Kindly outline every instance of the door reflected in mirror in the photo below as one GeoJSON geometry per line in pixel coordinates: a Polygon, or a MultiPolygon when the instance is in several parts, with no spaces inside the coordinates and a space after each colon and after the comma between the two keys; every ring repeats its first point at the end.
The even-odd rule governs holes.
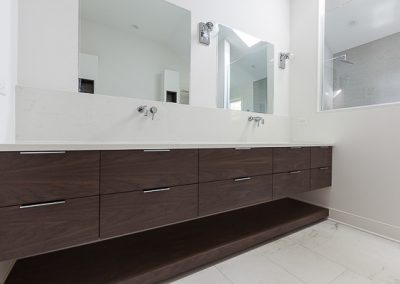
{"type": "Polygon", "coordinates": [[[80,92],[100,94],[105,95],[129,97],[154,101],[189,104],[191,32],[191,15],[189,11],[171,4],[163,0],[80,0],[79,79],[79,86],[80,92]],[[90,88],[81,82],[91,82],[90,88]]]}
{"type": "Polygon", "coordinates": [[[223,25],[219,25],[218,40],[218,99],[217,104],[219,108],[223,108],[242,111],[273,114],[274,76],[274,45],[242,32],[223,25]]]}

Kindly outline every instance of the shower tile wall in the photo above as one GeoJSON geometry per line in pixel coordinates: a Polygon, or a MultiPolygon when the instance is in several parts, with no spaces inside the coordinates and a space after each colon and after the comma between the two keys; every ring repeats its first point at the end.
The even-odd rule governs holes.
{"type": "MultiPolygon", "coordinates": [[[[352,65],[344,63],[336,60],[333,65],[333,108],[341,108],[367,105],[388,103],[400,101],[400,32],[392,35],[333,55],[335,57],[345,54],[347,55],[347,60],[355,64],[352,65]]],[[[331,107],[325,106],[329,109],[331,107]]]]}

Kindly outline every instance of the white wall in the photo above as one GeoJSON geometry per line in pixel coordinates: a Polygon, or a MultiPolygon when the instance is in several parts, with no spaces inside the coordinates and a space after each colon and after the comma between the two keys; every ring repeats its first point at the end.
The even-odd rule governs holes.
{"type": "Polygon", "coordinates": [[[13,0],[2,0],[0,3],[0,34],[2,38],[0,46],[0,143],[13,143],[15,138],[14,107],[15,90],[14,89],[16,77],[16,50],[17,40],[16,36],[17,20],[17,3],[13,0]]]}
{"type": "Polygon", "coordinates": [[[295,53],[296,57],[291,63],[291,112],[293,116],[292,131],[293,139],[298,141],[307,140],[329,139],[335,142],[333,166],[333,185],[331,190],[323,190],[301,196],[301,199],[332,208],[331,213],[332,217],[339,220],[385,236],[400,240],[400,207],[398,203],[400,196],[399,186],[400,182],[399,168],[400,146],[400,133],[397,129],[395,122],[400,121],[400,105],[343,110],[317,113],[317,100],[319,93],[318,66],[319,56],[318,25],[319,21],[318,12],[318,0],[308,0],[306,6],[303,0],[292,0],[291,13],[291,52],[295,53]]]}
{"type": "MultiPolygon", "coordinates": [[[[78,0],[20,0],[21,9],[20,32],[19,64],[18,81],[20,85],[37,88],[75,92],[77,88],[78,60],[78,0]]],[[[223,0],[217,1],[176,0],[170,1],[192,11],[192,39],[190,100],[193,106],[216,107],[217,79],[216,39],[210,47],[198,44],[198,22],[210,20],[223,23],[253,35],[274,44],[276,52],[289,49],[289,0],[259,0],[239,1],[223,0]]],[[[22,96],[27,100],[17,99],[17,141],[60,141],[64,139],[75,139],[81,135],[85,140],[89,134],[83,130],[90,124],[85,111],[77,113],[73,110],[81,108],[81,101],[72,96],[70,100],[61,99],[64,103],[63,108],[59,107],[60,99],[55,91],[53,96],[48,96],[32,90],[30,97],[26,97],[26,91],[22,96]],[[60,126],[71,129],[69,137],[65,135],[60,126]],[[72,127],[73,121],[80,121],[80,126],[72,127]],[[58,121],[51,120],[58,110],[58,121]]],[[[215,141],[223,139],[227,142],[250,141],[268,141],[290,139],[286,128],[287,117],[274,117],[266,115],[266,126],[248,132],[244,127],[248,126],[251,130],[252,125],[247,124],[247,114],[208,108],[192,112],[184,106],[171,107],[175,113],[168,115],[184,121],[194,121],[186,115],[194,117],[194,112],[201,116],[199,120],[205,119],[213,122],[205,127],[187,122],[174,139],[180,139],[180,143],[197,139],[215,141]],[[186,136],[184,131],[194,132],[194,126],[201,130],[196,134],[186,136]],[[223,133],[219,129],[227,129],[223,133]],[[274,130],[271,125],[279,129],[274,130]]],[[[104,124],[97,123],[95,129],[91,128],[89,133],[95,133],[90,140],[94,137],[99,141],[132,142],[147,140],[149,142],[161,142],[166,139],[170,139],[172,135],[160,136],[159,133],[176,133],[176,125],[164,122],[148,131],[141,121],[130,121],[123,109],[127,106],[127,102],[118,98],[103,109],[92,109],[101,105],[105,99],[99,96],[92,96],[91,106],[94,117],[88,118],[94,120],[107,109],[108,115],[121,122],[120,131],[128,134],[111,138],[110,131],[104,124]],[[134,134],[129,130],[137,128],[142,131],[134,134]],[[124,128],[123,123],[134,127],[124,128]]],[[[275,109],[278,115],[288,116],[289,72],[276,68],[275,109]]],[[[133,114],[140,101],[133,100],[128,105],[133,114]]],[[[162,112],[168,112],[170,107],[166,107],[162,112]]]]}
{"type": "Polygon", "coordinates": [[[86,20],[81,20],[80,31],[80,52],[95,55],[99,57],[98,73],[98,79],[95,83],[95,93],[99,94],[141,98],[151,100],[162,100],[161,76],[164,69],[173,70],[179,72],[181,85],[179,91],[183,89],[189,90],[190,63],[176,53],[166,45],[161,45],[160,43],[145,39],[127,31],[120,30],[97,23],[86,20]]]}

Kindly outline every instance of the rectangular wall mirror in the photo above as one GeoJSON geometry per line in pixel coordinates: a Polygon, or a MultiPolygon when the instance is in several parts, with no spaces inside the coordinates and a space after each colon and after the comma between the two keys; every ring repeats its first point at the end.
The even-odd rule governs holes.
{"type": "Polygon", "coordinates": [[[249,112],[264,113],[273,113],[274,77],[274,45],[242,32],[223,25],[219,25],[218,40],[218,79],[217,104],[219,108],[238,110],[249,112]]]}
{"type": "Polygon", "coordinates": [[[322,64],[323,79],[322,83],[321,110],[327,110],[400,102],[400,0],[321,0],[321,4],[325,6],[325,21],[324,36],[322,36],[324,48],[322,64]]]}
{"type": "Polygon", "coordinates": [[[189,104],[190,92],[190,61],[191,39],[191,12],[161,0],[80,0],[79,78],[79,88],[81,92],[115,96],[121,96],[156,101],[161,101],[174,103],[189,104]]]}

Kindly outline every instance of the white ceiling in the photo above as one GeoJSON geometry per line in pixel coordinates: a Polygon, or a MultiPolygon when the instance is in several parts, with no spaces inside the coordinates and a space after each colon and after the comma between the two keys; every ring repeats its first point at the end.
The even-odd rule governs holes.
{"type": "Polygon", "coordinates": [[[325,33],[325,37],[326,43],[333,53],[337,53],[393,34],[400,32],[400,0],[326,0],[325,33]]]}
{"type": "Polygon", "coordinates": [[[125,31],[150,40],[157,41],[168,46],[183,57],[188,60],[190,59],[191,20],[190,11],[181,8],[162,0],[80,0],[80,17],[87,20],[125,31]],[[133,28],[132,25],[138,25],[138,29],[133,28]]]}

